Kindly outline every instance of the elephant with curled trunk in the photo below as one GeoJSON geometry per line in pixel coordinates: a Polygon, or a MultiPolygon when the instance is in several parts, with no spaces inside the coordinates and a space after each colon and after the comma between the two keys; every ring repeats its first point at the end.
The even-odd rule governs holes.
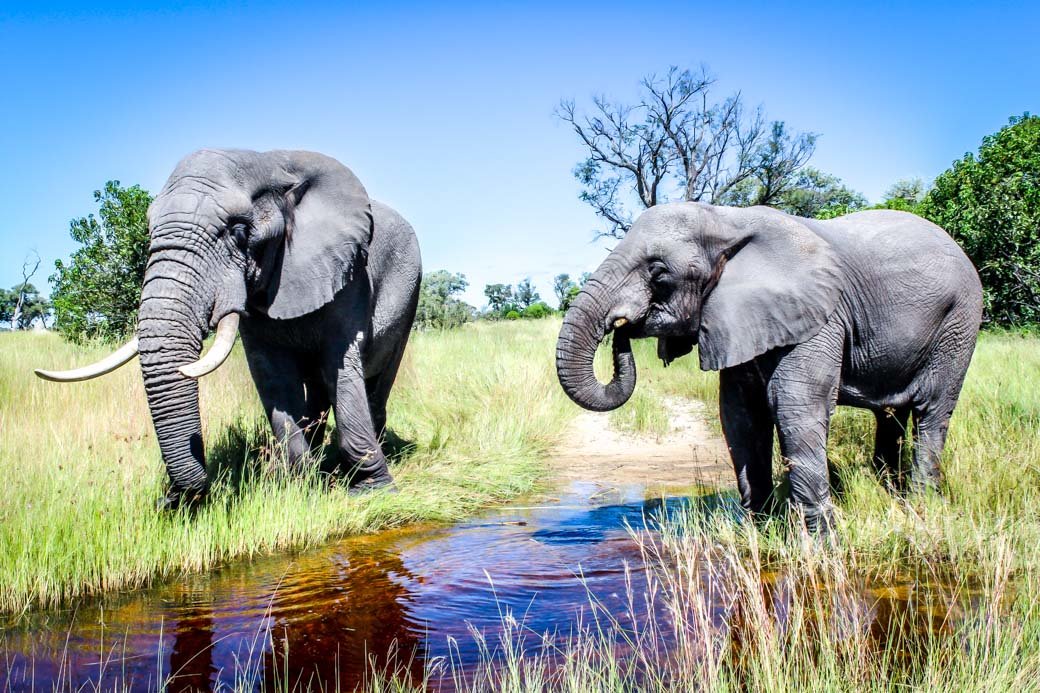
{"type": "Polygon", "coordinates": [[[788,471],[791,502],[803,512],[810,529],[827,523],[831,509],[826,450],[830,417],[837,403],[873,410],[877,420],[874,464],[881,475],[900,490],[923,490],[939,484],[939,462],[947,430],[975,345],[982,309],[982,289],[973,265],[945,231],[914,214],[883,210],[862,212],[827,221],[803,219],[764,207],[743,209],[674,202],[645,211],[585,285],[567,313],[557,343],[557,371],[564,390],[579,406],[598,411],[617,409],[631,396],[637,379],[630,338],[658,337],[658,355],[666,364],[698,347],[701,369],[720,371],[720,415],[744,508],[754,513],[765,512],[773,503],[772,450],[775,429],[788,471]],[[597,381],[592,368],[598,343],[613,332],[614,376],[606,386],[597,381]],[[913,467],[903,470],[901,448],[910,414],[914,423],[913,467]]]}
{"type": "Polygon", "coordinates": [[[385,426],[387,401],[415,315],[422,267],[413,228],[392,209],[369,199],[366,190],[350,170],[324,154],[298,151],[201,150],[182,159],[149,209],[150,249],[143,285],[136,339],[102,362],[74,371],[37,373],[52,380],[78,380],[106,373],[139,353],[150,410],[171,485],[166,501],[171,507],[203,498],[208,489],[196,379],[218,367],[231,351],[236,332],[240,332],[250,371],[276,437],[285,444],[290,469],[298,469],[322,444],[328,410],[335,412],[337,456],[323,464],[323,471],[345,474],[352,488],[380,487],[392,482],[378,438],[385,426]],[[200,358],[203,340],[212,327],[218,332],[211,350],[200,358]]]}

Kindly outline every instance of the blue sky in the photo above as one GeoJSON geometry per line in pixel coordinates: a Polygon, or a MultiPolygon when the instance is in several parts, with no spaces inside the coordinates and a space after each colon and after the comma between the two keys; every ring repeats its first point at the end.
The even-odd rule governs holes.
{"type": "Polygon", "coordinates": [[[592,241],[597,219],[579,199],[571,170],[583,155],[573,134],[551,114],[561,97],[584,103],[595,93],[629,99],[646,73],[705,63],[718,78],[720,94],[740,89],[750,104],[762,103],[768,116],[821,135],[813,163],[876,200],[896,179],[919,176],[929,180],[1016,113],[1040,111],[1040,3],[954,2],[854,3],[588,3],[255,3],[147,2],[0,5],[0,184],[6,204],[0,223],[0,287],[16,284],[24,255],[35,249],[44,260],[40,279],[73,250],[68,220],[95,210],[91,193],[111,178],[157,191],[180,157],[202,146],[314,149],[336,157],[356,171],[372,196],[396,207],[417,228],[427,268],[465,272],[471,283],[466,299],[483,305],[483,284],[533,277],[544,298],[551,297],[551,275],[593,269],[606,253],[604,242],[592,241]]]}

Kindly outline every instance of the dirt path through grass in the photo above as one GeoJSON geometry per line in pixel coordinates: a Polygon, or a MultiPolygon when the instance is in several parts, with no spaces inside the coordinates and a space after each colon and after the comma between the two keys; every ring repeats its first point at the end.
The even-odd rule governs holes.
{"type": "Polygon", "coordinates": [[[634,434],[620,431],[610,425],[610,413],[583,412],[576,417],[548,460],[559,481],[595,481],[606,485],[619,484],[644,484],[651,489],[671,489],[698,484],[717,486],[734,486],[733,473],[724,440],[708,425],[706,407],[699,401],[668,397],[663,403],[667,411],[671,429],[667,434],[659,436],[634,434]]]}

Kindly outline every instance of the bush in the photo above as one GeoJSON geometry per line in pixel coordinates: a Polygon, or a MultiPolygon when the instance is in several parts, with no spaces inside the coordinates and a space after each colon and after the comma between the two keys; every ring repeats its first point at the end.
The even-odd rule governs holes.
{"type": "Polygon", "coordinates": [[[532,319],[537,319],[544,318],[553,314],[552,308],[543,302],[539,302],[531,305],[524,309],[522,316],[523,318],[532,319]]]}
{"type": "Polygon", "coordinates": [[[521,316],[519,312],[515,310],[510,310],[505,314],[505,318],[509,320],[518,320],[521,316]]]}
{"type": "Polygon", "coordinates": [[[979,271],[985,292],[985,308],[988,321],[1002,325],[1016,325],[1040,322],[1040,117],[1027,114],[1019,118],[1011,118],[1009,124],[996,133],[983,139],[977,157],[968,153],[950,169],[939,176],[917,211],[944,228],[960,243],[979,271]]]}
{"type": "Polygon", "coordinates": [[[456,297],[469,286],[464,274],[447,272],[445,269],[423,274],[414,326],[417,329],[448,329],[457,327],[473,319],[474,308],[456,297]]]}

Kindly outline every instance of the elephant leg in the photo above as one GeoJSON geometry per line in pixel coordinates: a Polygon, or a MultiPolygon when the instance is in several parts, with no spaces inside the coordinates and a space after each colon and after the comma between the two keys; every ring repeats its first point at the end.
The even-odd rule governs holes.
{"type": "Polygon", "coordinates": [[[768,405],[764,382],[753,367],[746,365],[721,370],[720,375],[720,417],[725,438],[732,458],[742,505],[748,511],[755,515],[769,512],[774,499],[774,489],[772,473],[772,452],[774,436],[774,421],[768,405]]]}
{"type": "MultiPolygon", "coordinates": [[[[321,383],[299,361],[298,356],[285,350],[264,343],[256,344],[242,333],[250,370],[276,439],[284,447],[288,471],[301,472],[308,466],[311,456],[314,431],[321,429],[328,406],[324,398],[307,397],[307,383],[321,383]]],[[[320,384],[315,391],[324,391],[320,384]]]]}
{"type": "Polygon", "coordinates": [[[320,459],[324,443],[329,410],[331,406],[326,388],[319,375],[315,374],[315,376],[304,381],[307,421],[304,430],[304,436],[313,459],[320,459]]]}
{"type": "Polygon", "coordinates": [[[875,410],[876,430],[873,464],[879,479],[890,488],[901,490],[905,483],[905,470],[902,463],[902,452],[907,435],[907,427],[910,414],[910,408],[875,410]]]}
{"type": "MultiPolygon", "coordinates": [[[[927,377],[922,380],[932,387],[925,391],[913,408],[914,430],[913,459],[908,488],[909,492],[916,493],[938,489],[941,479],[940,464],[950,421],[958,400],[975,345],[973,338],[966,343],[960,337],[963,333],[964,327],[957,328],[957,322],[977,325],[973,317],[959,316],[959,320],[951,323],[940,337],[928,366],[927,377]]],[[[974,336],[975,328],[971,326],[970,333],[974,336]]]]}
{"type": "Polygon", "coordinates": [[[366,379],[365,383],[369,406],[373,422],[374,429],[378,437],[382,438],[385,434],[386,424],[386,409],[391,389],[394,383],[404,352],[403,342],[395,351],[385,369],[376,375],[366,379]]]}
{"type": "Polygon", "coordinates": [[[914,409],[914,429],[913,462],[911,470],[908,490],[913,493],[920,493],[930,490],[937,490],[941,479],[940,462],[953,406],[914,409]]]}
{"type": "Polygon", "coordinates": [[[832,512],[827,454],[829,423],[837,401],[842,352],[839,333],[826,328],[809,342],[796,346],[779,359],[769,378],[767,392],[777,425],[781,454],[788,471],[791,504],[804,515],[807,528],[811,531],[825,531],[830,527],[832,512]]]}
{"type": "Polygon", "coordinates": [[[829,477],[826,449],[829,421],[829,416],[824,409],[810,406],[801,406],[791,401],[782,401],[778,408],[778,425],[781,454],[787,467],[792,505],[803,513],[807,527],[813,531],[829,524],[831,512],[829,477]]]}
{"type": "Polygon", "coordinates": [[[359,345],[355,342],[347,350],[342,362],[335,375],[335,391],[333,407],[335,412],[337,433],[337,458],[335,466],[329,471],[344,475],[352,489],[367,489],[391,485],[393,481],[376,435],[365,383],[359,345]]]}

